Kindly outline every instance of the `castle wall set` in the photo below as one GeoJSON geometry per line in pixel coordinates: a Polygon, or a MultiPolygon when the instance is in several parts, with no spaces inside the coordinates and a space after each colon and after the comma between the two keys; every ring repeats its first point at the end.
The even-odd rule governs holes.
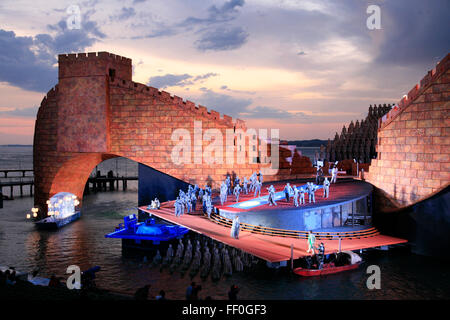
{"type": "MultiPolygon", "coordinates": [[[[250,161],[250,150],[245,150],[246,160],[244,164],[221,164],[193,163],[176,165],[171,160],[171,152],[176,143],[171,138],[173,130],[182,128],[194,135],[194,121],[201,121],[203,130],[211,128],[220,130],[225,138],[227,129],[247,128],[244,121],[227,116],[159,90],[133,81],[131,59],[104,52],[95,53],[59,55],[59,83],[43,98],[36,120],[34,141],[35,203],[45,215],[45,202],[52,195],[61,191],[71,192],[81,199],[87,177],[99,162],[116,157],[126,157],[186,182],[202,185],[208,183],[216,188],[228,173],[247,177],[261,168],[261,164],[250,161]]],[[[370,108],[368,118],[344,131],[327,145],[327,157],[332,161],[352,157],[371,162],[367,180],[402,204],[414,202],[440,189],[449,182],[449,143],[449,95],[450,89],[449,55],[417,85],[410,92],[407,97],[391,109],[390,105],[370,108]],[[371,159],[375,156],[374,144],[377,144],[377,159],[371,159]]],[[[265,177],[265,181],[295,179],[306,173],[314,173],[310,160],[287,146],[280,145],[280,169],[276,175],[265,177]]],[[[198,146],[192,148],[192,160],[200,150],[198,146]]],[[[203,148],[211,143],[203,140],[203,148]]]]}

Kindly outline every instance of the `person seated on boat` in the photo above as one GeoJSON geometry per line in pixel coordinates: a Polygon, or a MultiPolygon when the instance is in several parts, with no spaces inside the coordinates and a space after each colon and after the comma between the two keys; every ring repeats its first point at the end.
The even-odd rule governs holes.
{"type": "Polygon", "coordinates": [[[311,256],[305,256],[306,268],[307,269],[312,269],[313,264],[313,260],[311,256]]]}
{"type": "Polygon", "coordinates": [[[318,264],[318,269],[322,269],[323,267],[324,261],[325,255],[324,257],[325,248],[323,242],[321,242],[319,246],[317,248],[318,252],[317,256],[318,264]]]}

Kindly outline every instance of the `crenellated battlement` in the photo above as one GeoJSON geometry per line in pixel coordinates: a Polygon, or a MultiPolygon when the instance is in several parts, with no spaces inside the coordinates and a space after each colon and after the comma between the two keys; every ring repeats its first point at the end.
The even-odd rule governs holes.
{"type": "Polygon", "coordinates": [[[58,55],[59,73],[59,79],[78,77],[111,76],[132,81],[132,60],[128,58],[106,52],[102,52],[77,53],[63,54],[58,55]]]}
{"type": "Polygon", "coordinates": [[[63,62],[92,61],[107,60],[115,63],[119,63],[131,66],[133,61],[129,58],[128,58],[103,51],[101,52],[77,53],[66,54],[62,54],[58,55],[58,62],[63,62]]]}
{"type": "Polygon", "coordinates": [[[378,126],[379,130],[385,127],[390,123],[400,114],[408,107],[410,106],[412,102],[428,88],[431,83],[432,83],[440,76],[450,68],[450,54],[447,54],[446,57],[437,63],[436,67],[431,70],[423,77],[421,81],[414,86],[408,93],[407,95],[403,96],[399,102],[384,116],[379,120],[378,126]]]}
{"type": "Polygon", "coordinates": [[[120,79],[114,78],[116,79],[110,79],[110,84],[123,88],[131,89],[136,92],[143,93],[152,97],[160,99],[164,101],[168,101],[181,107],[186,110],[193,112],[199,115],[216,121],[221,124],[228,126],[234,126],[237,128],[245,128],[245,121],[238,119],[233,120],[233,118],[227,115],[218,112],[214,110],[208,110],[205,106],[197,105],[193,102],[188,100],[184,100],[176,95],[172,95],[168,92],[140,83],[129,80],[120,79]]]}

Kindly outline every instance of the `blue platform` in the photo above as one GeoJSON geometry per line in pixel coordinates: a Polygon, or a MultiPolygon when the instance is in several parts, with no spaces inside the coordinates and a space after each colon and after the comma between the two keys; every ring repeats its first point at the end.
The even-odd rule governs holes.
{"type": "Polygon", "coordinates": [[[189,230],[184,227],[176,225],[157,224],[154,219],[149,219],[144,222],[138,222],[137,218],[134,214],[129,216],[124,217],[124,223],[119,224],[118,230],[117,230],[104,236],[107,238],[131,239],[140,241],[143,240],[147,240],[151,241],[155,244],[159,244],[159,242],[182,238],[189,230]]]}

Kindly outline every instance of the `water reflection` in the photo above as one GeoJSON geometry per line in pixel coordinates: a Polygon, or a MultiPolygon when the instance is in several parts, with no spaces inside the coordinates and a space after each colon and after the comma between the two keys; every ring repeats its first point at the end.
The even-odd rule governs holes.
{"type": "MultiPolygon", "coordinates": [[[[72,264],[79,265],[82,270],[98,265],[103,269],[98,273],[97,284],[102,288],[129,293],[146,284],[152,284],[151,294],[156,295],[160,289],[164,289],[169,299],[184,299],[184,292],[191,280],[187,274],[184,278],[177,272],[171,274],[166,270],[151,268],[140,259],[122,257],[121,240],[104,238],[105,234],[111,232],[124,216],[131,213],[137,201],[137,193],[117,191],[87,195],[84,200],[81,219],[55,232],[37,231],[31,223],[25,219],[25,214],[32,206],[32,198],[25,198],[5,202],[5,208],[0,210],[0,265],[11,265],[20,270],[30,271],[37,267],[41,268],[41,275],[49,277],[53,274],[66,278],[65,269],[72,264]]],[[[291,274],[273,271],[250,273],[234,273],[230,279],[223,278],[217,283],[202,279],[197,275],[194,280],[202,285],[201,298],[209,295],[219,299],[226,299],[229,288],[232,284],[237,284],[241,289],[238,298],[251,299],[404,299],[448,298],[450,294],[450,273],[447,265],[438,260],[413,255],[403,252],[380,252],[365,256],[366,263],[359,269],[351,272],[315,278],[301,278],[291,274]],[[368,276],[365,272],[369,264],[379,264],[382,273],[381,290],[368,290],[365,285],[368,276]]]]}

